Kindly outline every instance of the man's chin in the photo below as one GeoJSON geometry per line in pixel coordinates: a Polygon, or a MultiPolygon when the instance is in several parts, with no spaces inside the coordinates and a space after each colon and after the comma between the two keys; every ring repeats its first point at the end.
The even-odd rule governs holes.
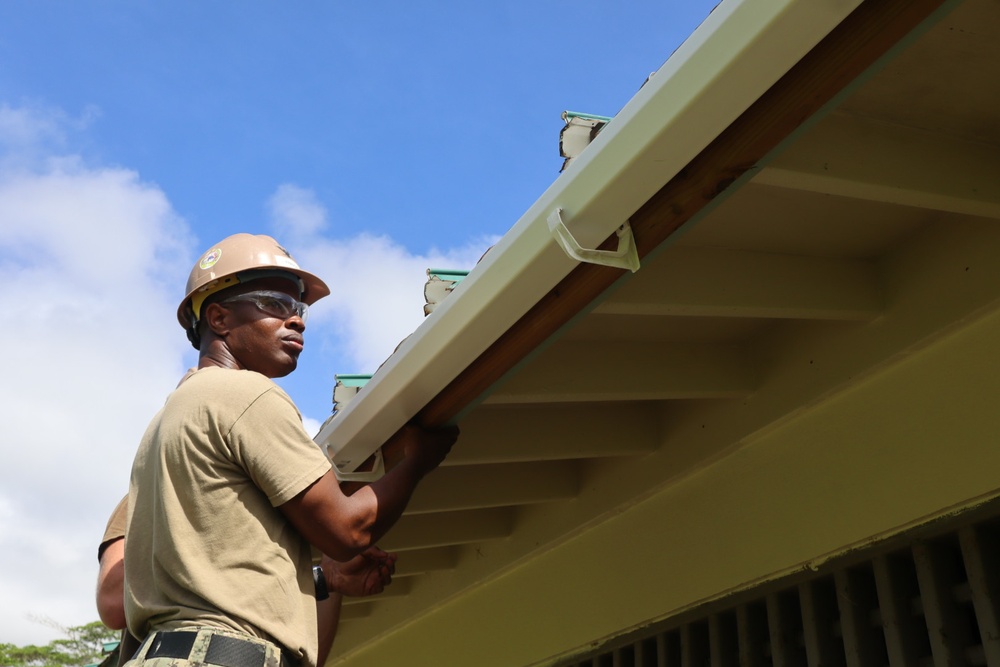
{"type": "Polygon", "coordinates": [[[271,379],[282,378],[292,373],[297,367],[297,357],[292,357],[287,359],[281,365],[274,368],[267,374],[271,379]]]}

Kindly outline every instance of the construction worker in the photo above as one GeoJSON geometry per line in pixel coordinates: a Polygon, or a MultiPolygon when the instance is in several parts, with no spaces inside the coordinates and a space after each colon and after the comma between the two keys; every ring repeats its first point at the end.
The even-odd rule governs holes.
{"type": "Polygon", "coordinates": [[[366,551],[398,520],[418,482],[444,459],[458,435],[457,428],[428,430],[406,424],[389,441],[405,453],[401,462],[378,480],[348,496],[342,492],[328,460],[303,429],[301,417],[289,397],[271,380],[294,371],[303,346],[308,307],[330,291],[317,276],[302,270],[285,250],[271,237],[236,234],[209,248],[192,270],[177,317],[200,356],[197,370],[173,391],[142,437],[132,469],[125,550],[125,611],[129,631],[144,640],[130,665],[214,664],[223,667],[312,667],[317,664],[316,591],[311,565],[312,548],[344,563],[366,551]]]}
{"type": "MultiPolygon", "coordinates": [[[[348,563],[339,563],[323,556],[321,566],[329,596],[325,599],[317,599],[318,665],[324,664],[334,641],[339,620],[343,596],[363,596],[381,593],[391,582],[397,555],[387,553],[376,547],[372,547],[348,563]]],[[[106,667],[122,665],[134,655],[140,643],[126,628],[124,608],[124,544],[127,504],[127,496],[117,504],[108,521],[98,552],[99,567],[96,600],[100,620],[109,628],[122,631],[119,645],[100,663],[106,667]]]]}

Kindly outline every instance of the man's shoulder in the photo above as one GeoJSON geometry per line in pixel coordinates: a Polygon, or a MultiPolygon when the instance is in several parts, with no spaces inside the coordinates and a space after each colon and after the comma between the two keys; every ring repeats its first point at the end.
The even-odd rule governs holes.
{"type": "Polygon", "coordinates": [[[246,370],[239,370],[216,367],[201,368],[190,375],[182,384],[178,386],[177,391],[194,392],[203,391],[207,389],[216,390],[221,387],[225,389],[226,393],[245,392],[262,392],[278,388],[278,385],[269,378],[257,372],[246,370]]]}
{"type": "Polygon", "coordinates": [[[213,412],[236,410],[238,414],[268,394],[281,397],[282,401],[291,401],[278,385],[264,375],[251,371],[211,367],[199,370],[178,386],[168,399],[167,404],[168,414],[177,410],[185,412],[195,409],[195,406],[209,406],[213,412]]]}

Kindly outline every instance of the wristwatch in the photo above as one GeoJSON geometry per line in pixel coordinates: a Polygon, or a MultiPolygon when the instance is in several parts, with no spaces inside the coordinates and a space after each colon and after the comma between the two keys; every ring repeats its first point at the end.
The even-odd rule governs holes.
{"type": "Polygon", "coordinates": [[[329,598],[329,592],[324,572],[320,566],[317,565],[312,568],[315,590],[315,594],[317,601],[320,601],[329,598]]]}

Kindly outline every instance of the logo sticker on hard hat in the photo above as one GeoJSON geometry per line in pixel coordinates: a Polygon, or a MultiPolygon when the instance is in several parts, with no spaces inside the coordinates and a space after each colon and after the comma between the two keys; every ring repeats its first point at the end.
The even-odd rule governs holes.
{"type": "Polygon", "coordinates": [[[216,264],[222,256],[222,249],[217,247],[206,254],[199,263],[199,267],[203,270],[207,270],[216,264]]]}

